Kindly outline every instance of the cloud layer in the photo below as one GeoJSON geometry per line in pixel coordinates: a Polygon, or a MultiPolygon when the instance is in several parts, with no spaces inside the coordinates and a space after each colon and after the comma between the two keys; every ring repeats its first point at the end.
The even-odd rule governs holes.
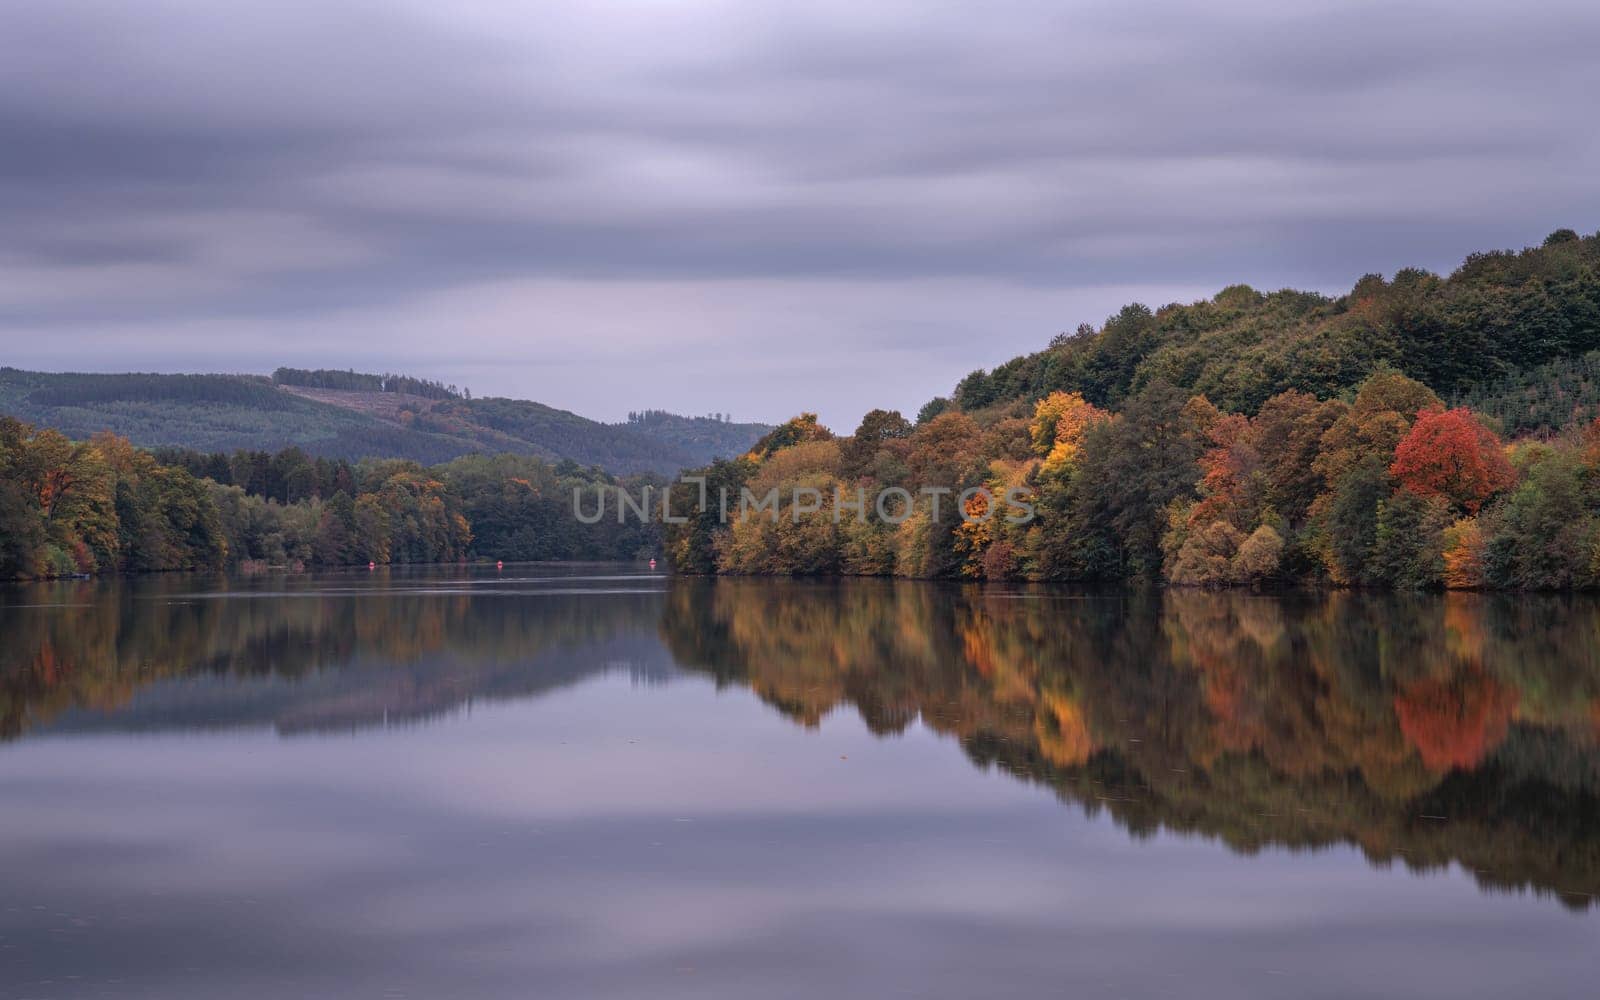
{"type": "Polygon", "coordinates": [[[871,404],[913,407],[974,367],[994,363],[1136,298],[1156,303],[1205,295],[1232,281],[1341,290],[1362,272],[1414,264],[1447,270],[1470,250],[1535,242],[1558,225],[1593,230],[1600,212],[1600,140],[1590,122],[1600,83],[1600,9],[1591,4],[1211,4],[587,2],[526,5],[325,0],[250,8],[177,0],[135,6],[107,0],[23,0],[0,14],[0,363],[52,368],[262,370],[281,364],[400,369],[610,417],[647,406],[775,420],[806,406],[846,429],[871,404]]]}

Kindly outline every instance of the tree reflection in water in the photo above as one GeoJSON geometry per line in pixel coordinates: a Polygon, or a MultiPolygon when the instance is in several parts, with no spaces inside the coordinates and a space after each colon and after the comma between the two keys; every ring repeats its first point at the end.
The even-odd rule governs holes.
{"type": "Polygon", "coordinates": [[[1535,887],[1581,909],[1600,891],[1600,606],[1591,598],[1453,594],[1402,596],[1341,593],[1280,598],[1192,591],[1111,595],[1044,589],[959,588],[907,583],[811,584],[723,581],[684,584],[671,592],[661,630],[679,662],[749,688],[805,726],[847,702],[878,732],[896,732],[916,720],[958,739],[972,761],[1047,785],[1091,814],[1105,810],[1137,837],[1163,828],[1218,837],[1237,851],[1356,844],[1372,862],[1422,870],[1459,862],[1486,888],[1535,887]]]}
{"type": "Polygon", "coordinates": [[[1324,594],[1276,597],[1186,591],[1117,593],[887,581],[676,580],[599,596],[593,589],[399,585],[376,580],[345,588],[172,577],[124,583],[101,581],[12,589],[0,601],[0,735],[12,740],[38,730],[106,727],[185,728],[270,723],[287,732],[423,720],[476,699],[534,696],[622,662],[650,677],[680,668],[748,689],[798,724],[815,727],[826,713],[850,705],[874,732],[891,735],[917,723],[956,738],[973,763],[1042,784],[1091,815],[1104,811],[1137,838],[1165,829],[1217,837],[1236,851],[1356,844],[1373,863],[1427,870],[1458,862],[1486,889],[1535,889],[1577,909],[1592,906],[1600,875],[1600,601],[1582,596],[1324,594]]]}

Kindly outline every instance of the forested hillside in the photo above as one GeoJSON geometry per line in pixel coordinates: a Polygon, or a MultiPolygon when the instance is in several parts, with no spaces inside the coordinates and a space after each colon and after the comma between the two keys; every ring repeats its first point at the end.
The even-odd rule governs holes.
{"type": "Polygon", "coordinates": [[[1446,396],[1544,362],[1600,349],[1600,234],[1581,237],[1571,230],[1558,230],[1536,248],[1473,254],[1447,278],[1416,269],[1401,270],[1390,280],[1367,274],[1340,298],[1288,290],[1264,293],[1244,285],[1229,286],[1211,300],[1156,309],[1130,304],[1097,330],[1087,326],[1058,338],[1046,349],[967,376],[956,388],[950,402],[968,412],[1016,400],[1037,400],[1054,391],[1079,392],[1093,405],[1115,408],[1137,391],[1159,380],[1187,393],[1204,395],[1224,411],[1253,412],[1276,393],[1293,389],[1326,398],[1346,392],[1381,367],[1393,368],[1446,396]]]}
{"type": "Polygon", "coordinates": [[[0,412],[83,439],[107,430],[143,447],[181,447],[208,451],[304,449],[310,455],[354,460],[367,457],[398,458],[432,464],[473,453],[512,453],[600,466],[619,474],[648,471],[666,474],[744,450],[769,428],[706,418],[675,417],[647,423],[605,424],[534,402],[498,398],[472,399],[450,387],[413,377],[316,370],[279,369],[275,376],[134,374],[49,374],[0,367],[0,412]]]}
{"type": "Polygon", "coordinates": [[[676,566],[689,572],[901,575],[925,577],[1115,581],[1146,579],[1210,586],[1311,582],[1345,586],[1557,589],[1600,586],[1600,421],[1592,421],[1594,349],[1600,348],[1600,238],[1561,230],[1534,249],[1473,255],[1449,278],[1404,270],[1391,281],[1369,275],[1341,298],[1230,287],[1210,301],[1158,310],[1129,305],[1105,324],[962,381],[950,399],[934,400],[911,422],[893,411],[871,411],[852,436],[839,438],[807,414],[776,429],[745,456],[706,469],[710,487],[756,500],[777,489],[781,502],[775,509],[734,508],[728,524],[677,496],[674,507],[688,521],[667,527],[666,544],[676,566]],[[1014,491],[1031,505],[1032,519],[1002,517],[996,499],[1014,491]],[[886,511],[870,502],[885,489],[903,491],[886,511]]]}

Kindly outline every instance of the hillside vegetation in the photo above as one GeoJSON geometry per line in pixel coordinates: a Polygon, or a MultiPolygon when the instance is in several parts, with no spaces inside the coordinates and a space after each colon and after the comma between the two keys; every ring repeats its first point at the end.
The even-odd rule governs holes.
{"type": "Polygon", "coordinates": [[[1455,396],[1455,405],[1466,406],[1494,420],[1505,434],[1513,436],[1548,436],[1571,424],[1589,421],[1600,415],[1600,351],[1591,351],[1575,357],[1561,358],[1515,372],[1502,378],[1485,381],[1455,396]]]}
{"type": "Polygon", "coordinates": [[[1153,311],[1131,304],[1105,323],[962,381],[951,397],[926,405],[914,424],[897,412],[876,410],[848,437],[837,437],[808,413],[776,429],[745,456],[706,469],[709,487],[739,499],[728,522],[675,496],[684,523],[666,526],[665,543],[677,568],[694,572],[1118,581],[1152,577],[1176,584],[1261,586],[1295,582],[1371,587],[1552,589],[1600,587],[1600,422],[1591,422],[1600,322],[1600,238],[1561,229],[1534,249],[1473,255],[1449,278],[1407,269],[1390,281],[1370,274],[1342,298],[1233,286],[1207,301],[1153,311]],[[861,499],[900,491],[886,509],[861,499]],[[782,502],[763,509],[754,506],[774,489],[782,502]],[[1017,516],[1013,496],[1023,498],[1032,516],[1017,516]]]}
{"type": "Polygon", "coordinates": [[[105,374],[51,374],[0,368],[0,412],[82,439],[107,430],[143,447],[178,447],[206,451],[302,449],[310,455],[353,460],[368,457],[402,458],[430,465],[473,453],[510,453],[598,466],[618,474],[649,471],[665,474],[743,451],[769,428],[764,425],[666,415],[654,421],[607,424],[531,401],[494,398],[471,399],[435,382],[403,376],[280,369],[273,379],[242,375],[105,374]]]}
{"type": "Polygon", "coordinates": [[[1532,366],[1600,348],[1600,234],[1581,238],[1573,230],[1558,230],[1536,248],[1473,254],[1448,278],[1417,269],[1400,270],[1390,281],[1374,273],[1361,278],[1347,294],[1336,298],[1292,290],[1263,293],[1243,284],[1228,287],[1210,300],[1152,310],[1138,303],[1127,306],[1097,330],[1085,325],[1040,351],[967,376],[956,388],[950,403],[968,412],[1016,400],[1037,400],[1054,391],[1078,392],[1094,405],[1111,408],[1157,380],[1208,399],[1222,410],[1253,413],[1272,395],[1293,389],[1327,399],[1351,389],[1381,367],[1393,368],[1447,396],[1532,366]]]}
{"type": "Polygon", "coordinates": [[[310,370],[281,367],[274,371],[272,378],[274,383],[282,386],[401,394],[433,399],[459,398],[464,394],[453,385],[447,386],[437,381],[387,373],[377,374],[327,369],[310,370]]]}

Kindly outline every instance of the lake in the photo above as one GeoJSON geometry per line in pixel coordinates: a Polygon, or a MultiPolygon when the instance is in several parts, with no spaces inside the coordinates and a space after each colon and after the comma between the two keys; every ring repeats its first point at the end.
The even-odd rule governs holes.
{"type": "Polygon", "coordinates": [[[1581,596],[1157,593],[876,581],[680,580],[625,567],[508,566],[241,578],[177,576],[19,586],[0,594],[0,997],[952,997],[1591,997],[1600,961],[1600,601],[1581,596]]]}

